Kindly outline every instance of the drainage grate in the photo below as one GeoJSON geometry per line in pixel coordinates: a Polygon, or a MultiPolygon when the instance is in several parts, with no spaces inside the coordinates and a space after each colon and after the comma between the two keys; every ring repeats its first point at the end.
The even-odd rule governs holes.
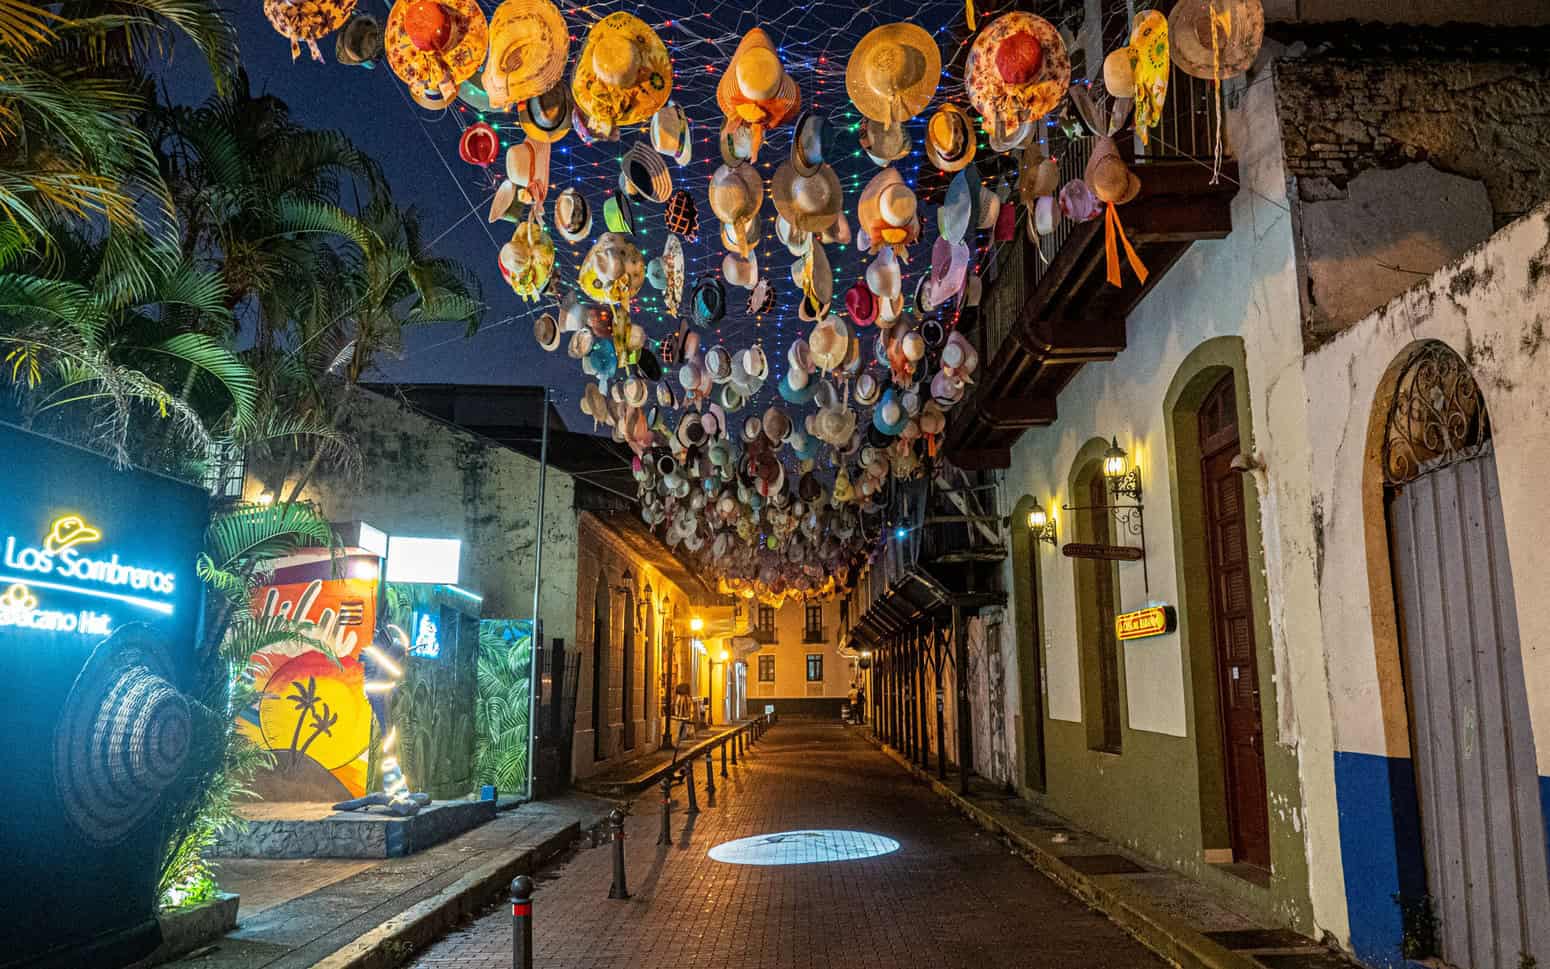
{"type": "Polygon", "coordinates": [[[1091,875],[1106,875],[1143,873],[1147,870],[1127,858],[1117,854],[1063,855],[1060,860],[1082,874],[1091,875]]]}

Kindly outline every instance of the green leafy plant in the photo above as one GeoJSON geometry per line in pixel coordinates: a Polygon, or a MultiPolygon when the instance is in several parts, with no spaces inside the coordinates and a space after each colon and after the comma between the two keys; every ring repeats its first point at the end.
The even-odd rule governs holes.
{"type": "Polygon", "coordinates": [[[480,623],[480,651],[477,666],[476,723],[475,752],[478,782],[509,791],[526,791],[528,782],[528,742],[530,683],[532,659],[531,636],[523,624],[498,621],[485,621],[480,623]]]}

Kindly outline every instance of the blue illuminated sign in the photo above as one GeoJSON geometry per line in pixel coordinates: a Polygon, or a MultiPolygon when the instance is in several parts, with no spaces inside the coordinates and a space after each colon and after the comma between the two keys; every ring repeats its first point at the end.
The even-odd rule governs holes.
{"type": "Polygon", "coordinates": [[[433,606],[423,611],[418,611],[414,615],[409,655],[419,657],[434,659],[440,656],[442,647],[440,625],[439,609],[433,606]]]}

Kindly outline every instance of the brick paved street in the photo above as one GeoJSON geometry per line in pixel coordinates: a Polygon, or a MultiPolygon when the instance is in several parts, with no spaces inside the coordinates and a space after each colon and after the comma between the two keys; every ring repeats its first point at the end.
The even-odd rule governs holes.
{"type": "MultiPolygon", "coordinates": [[[[686,828],[681,789],[675,789],[674,846],[658,848],[659,793],[636,800],[628,827],[629,901],[609,901],[612,846],[584,850],[540,876],[535,901],[535,966],[539,969],[953,969],[1151,967],[1164,964],[1102,916],[1087,909],[994,840],[949,811],[929,790],[913,781],[852,729],[783,721],[726,780],[718,777],[718,798],[686,828]],[[901,844],[896,852],[858,860],[774,866],[724,864],[707,858],[707,850],[730,839],[801,829],[847,829],[883,835],[901,844]]],[[[507,969],[511,959],[510,909],[501,908],[422,953],[415,965],[428,969],[507,969]]]]}

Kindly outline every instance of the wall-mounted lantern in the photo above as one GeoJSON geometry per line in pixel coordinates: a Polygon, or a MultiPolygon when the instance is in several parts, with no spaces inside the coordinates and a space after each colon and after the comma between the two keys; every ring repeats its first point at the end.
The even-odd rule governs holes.
{"type": "Polygon", "coordinates": [[[1142,496],[1142,489],[1139,467],[1130,467],[1127,452],[1117,444],[1117,437],[1111,437],[1111,445],[1103,455],[1103,473],[1115,497],[1126,497],[1139,504],[1142,496]]]}
{"type": "Polygon", "coordinates": [[[1045,542],[1053,546],[1057,544],[1056,527],[1054,520],[1050,518],[1041,504],[1036,500],[1027,516],[1027,525],[1031,538],[1037,542],[1045,542]]]}

